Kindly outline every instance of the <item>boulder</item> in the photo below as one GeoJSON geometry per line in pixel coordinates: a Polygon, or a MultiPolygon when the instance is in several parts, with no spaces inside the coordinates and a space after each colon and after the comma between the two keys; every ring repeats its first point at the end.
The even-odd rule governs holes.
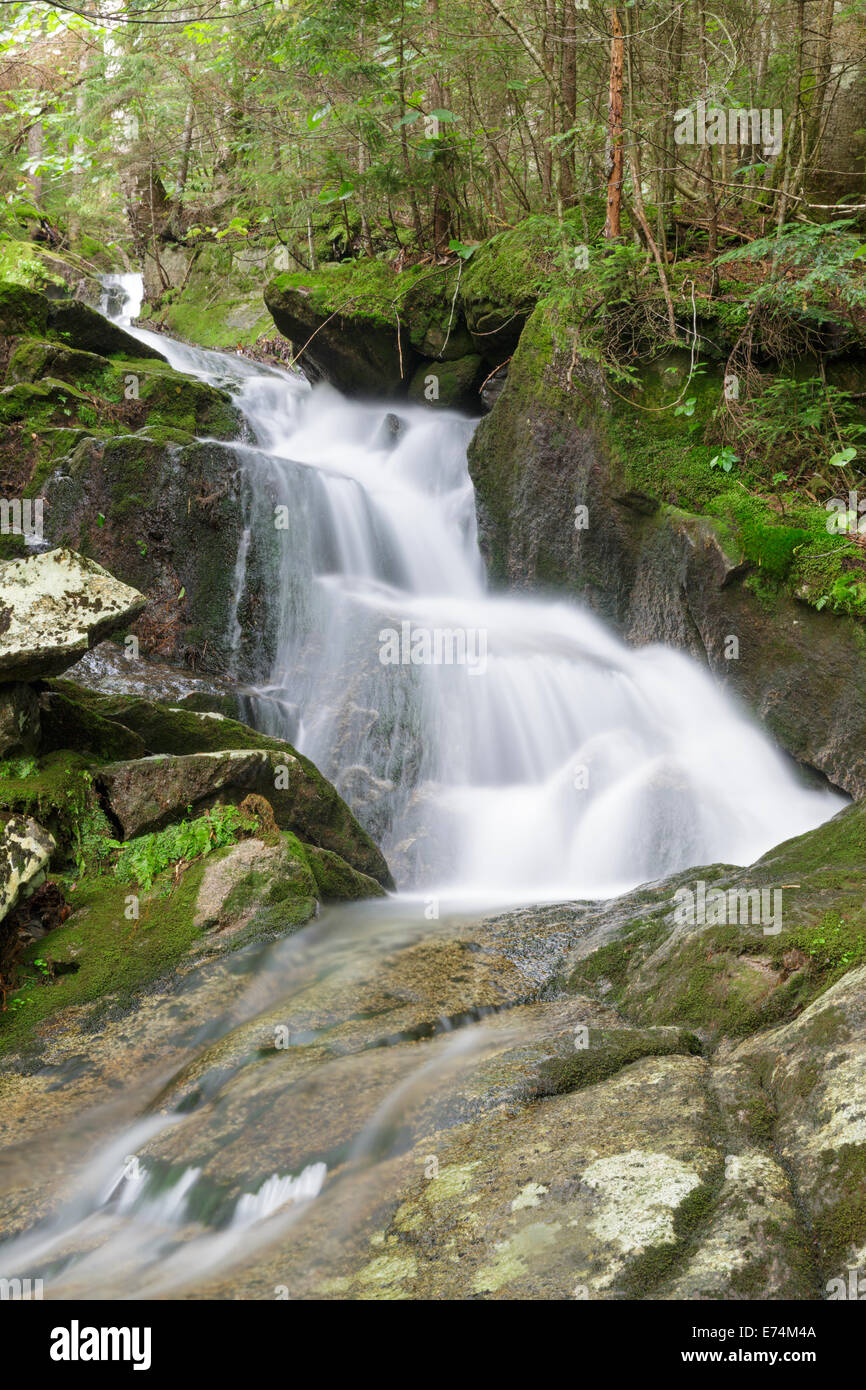
{"type": "MultiPolygon", "coordinates": [[[[146,751],[144,743],[139,735],[119,722],[102,717],[99,713],[74,702],[58,691],[49,690],[41,693],[39,699],[41,714],[41,749],[43,753],[70,748],[91,753],[106,760],[143,757],[146,751]]],[[[0,686],[0,708],[4,688],[0,686]]]]}
{"type": "Polygon", "coordinates": [[[406,330],[399,325],[396,312],[386,316],[384,309],[370,310],[355,308],[333,311],[322,298],[316,283],[305,284],[303,275],[286,274],[273,280],[265,289],[265,302],[279,331],[292,342],[300,366],[311,381],[326,380],[348,395],[383,398],[405,395],[407,384],[419,361],[406,330]]]}
{"type": "Polygon", "coordinates": [[[217,802],[238,803],[251,793],[265,797],[271,803],[278,826],[319,847],[333,851],[355,869],[389,888],[393,882],[383,856],[330,784],[311,763],[286,746],[282,749],[246,748],[180,756],[157,755],[144,759],[109,764],[101,769],[97,779],[107,807],[126,839],[156,829],[183,815],[187,807],[203,809],[217,802]]]}
{"type": "Polygon", "coordinates": [[[81,351],[108,356],[115,355],[134,359],[149,358],[166,359],[155,348],[140,341],[79,300],[66,299],[49,303],[47,317],[47,331],[73,348],[81,351]]]}
{"type": "MultiPolygon", "coordinates": [[[[318,901],[354,900],[384,895],[385,890],[373,879],[350,867],[339,855],[304,844],[289,832],[278,833],[273,844],[258,838],[247,839],[210,858],[204,872],[197,899],[194,925],[203,929],[231,932],[233,936],[242,930],[251,937],[285,934],[287,926],[300,926],[318,913],[318,901]]],[[[244,804],[262,799],[249,797],[244,804]]]]}
{"type": "Polygon", "coordinates": [[[284,933],[287,926],[300,926],[315,915],[317,908],[317,887],[302,846],[295,836],[286,833],[276,845],[267,845],[257,838],[242,841],[209,861],[204,872],[196,903],[194,924],[197,928],[235,933],[248,928],[250,935],[261,935],[271,931],[284,933]]]}
{"type": "Polygon", "coordinates": [[[119,581],[93,561],[63,548],[8,562],[0,570],[0,680],[7,682],[29,681],[61,673],[110,632],[125,626],[141,612],[147,602],[141,594],[119,581]]]}
{"type": "Polygon", "coordinates": [[[0,922],[27,890],[36,888],[55,848],[55,842],[52,836],[32,818],[14,816],[8,820],[0,833],[0,922]]]}

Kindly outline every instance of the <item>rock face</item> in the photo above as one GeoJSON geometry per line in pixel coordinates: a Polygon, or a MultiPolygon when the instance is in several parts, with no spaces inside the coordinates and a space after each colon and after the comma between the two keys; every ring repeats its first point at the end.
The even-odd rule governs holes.
{"type": "Polygon", "coordinates": [[[0,679],[6,682],[29,681],[61,673],[105,636],[132,621],[143,609],[147,600],[138,592],[117,580],[99,565],[68,550],[58,549],[9,562],[0,569],[0,679]]]}
{"type": "Polygon", "coordinates": [[[353,312],[344,315],[329,313],[317,307],[310,288],[302,284],[289,283],[291,277],[280,277],[265,290],[265,302],[279,331],[293,343],[305,372],[312,381],[325,380],[340,385],[347,394],[389,398],[402,394],[419,358],[407,338],[403,350],[403,372],[400,364],[401,344],[398,339],[398,321],[396,315],[392,326],[383,316],[353,312]]]}
{"type": "Polygon", "coordinates": [[[481,421],[469,448],[470,470],[476,490],[481,541],[493,581],[514,586],[576,593],[636,645],[661,641],[684,649],[706,663],[718,681],[743,699],[790,753],[854,796],[866,795],[866,645],[862,624],[798,602],[783,587],[765,588],[759,559],[749,558],[737,529],[719,517],[691,513],[663,499],[671,488],[660,465],[654,490],[636,488],[630,478],[627,451],[612,435],[611,412],[615,403],[595,362],[557,351],[555,329],[543,305],[538,308],[523,333],[504,388],[490,415],[481,421]]]}
{"type": "MultiPolygon", "coordinates": [[[[243,628],[241,651],[235,653],[232,646],[235,564],[243,532],[246,497],[238,462],[229,450],[213,445],[128,435],[107,440],[84,438],[45,481],[46,528],[51,537],[65,544],[80,536],[93,555],[147,595],[148,603],[135,629],[144,651],[179,663],[184,660],[208,670],[224,671],[236,654],[250,673],[264,673],[268,662],[260,653],[269,619],[253,622],[245,608],[238,616],[243,628]]],[[[244,599],[249,605],[262,602],[265,569],[259,554],[270,538],[253,530],[244,599]]]]}

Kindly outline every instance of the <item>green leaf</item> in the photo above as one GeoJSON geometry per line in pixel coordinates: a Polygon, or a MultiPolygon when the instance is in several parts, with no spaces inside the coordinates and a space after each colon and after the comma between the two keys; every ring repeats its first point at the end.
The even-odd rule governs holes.
{"type": "Polygon", "coordinates": [[[465,244],[453,238],[449,242],[449,249],[458,255],[461,259],[466,260],[470,259],[477,247],[465,244]]]}
{"type": "Polygon", "coordinates": [[[832,466],[843,467],[852,461],[857,455],[857,450],[853,446],[849,446],[833,454],[828,461],[832,466]]]}

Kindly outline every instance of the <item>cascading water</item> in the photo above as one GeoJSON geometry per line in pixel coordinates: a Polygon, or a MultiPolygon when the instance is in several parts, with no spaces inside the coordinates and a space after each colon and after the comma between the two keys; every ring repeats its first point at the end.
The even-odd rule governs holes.
{"type": "Polygon", "coordinates": [[[117,1115],[92,1079],[106,1061],[100,1040],[43,1064],[51,1092],[69,1085],[74,1106],[52,1133],[40,1127],[13,1158],[0,1209],[20,1210],[16,1237],[0,1244],[0,1275],[47,1276],[48,1297],[165,1297],[216,1288],[218,1297],[284,1297],[291,1249],[313,1273],[353,1239],[375,1288],[383,1264],[381,1216],[395,1206],[393,1159],[443,1126],[504,1109],[503,1047],[516,1050],[517,1100],[525,1095],[530,1055],[549,1055],[550,1031],[583,1019],[533,1001],[595,910],[573,900],[606,894],[692,864],[752,861],[775,842],[819,824],[843,805],[840,795],[802,784],[793,768],[690,659],[659,647],[633,652],[576,605],[486,593],[464,451],[473,425],[452,414],[347,403],[334,391],[244,359],[190,348],[129,326],[141,293],[139,276],[109,278],[104,309],[181,369],[230,389],[248,422],[252,442],[232,444],[248,482],[230,622],[240,663],[239,618],[248,550],[261,528],[272,528],[284,550],[274,577],[278,645],[270,683],[250,696],[250,717],[306,751],[337,783],[385,849],[403,887],[483,901],[564,899],[565,907],[491,918],[477,945],[473,920],[452,907],[432,919],[412,894],[330,908],[295,936],[204,960],[118,1025],[123,1081],[107,1082],[117,1115]],[[411,661],[435,651],[435,633],[457,662],[411,661]],[[285,1051],[274,1048],[274,1021],[289,1035],[285,1051]],[[539,1025],[535,1009],[550,1008],[557,1018],[539,1025]],[[478,996],[469,961],[486,983],[478,996]],[[81,1066],[91,1079],[76,1092],[81,1066]]]}
{"type": "MultiPolygon", "coordinates": [[[[488,594],[476,534],[473,490],[465,459],[473,424],[454,414],[400,405],[396,417],[380,405],[351,403],[324,385],[311,390],[299,376],[133,330],[163,352],[175,368],[230,389],[249,426],[254,444],[232,444],[250,484],[248,531],[272,529],[283,548],[273,596],[279,637],[270,683],[250,698],[249,718],[259,726],[291,740],[331,777],[387,854],[401,887],[487,900],[606,896],[695,863],[750,863],[775,843],[820,823],[844,804],[839,795],[803,784],[789,763],[692,660],[662,647],[631,650],[577,604],[488,594]]],[[[127,301],[117,317],[128,327],[142,297],[138,276],[116,277],[107,294],[127,301]]],[[[239,598],[246,551],[242,545],[236,578],[239,598]]]]}

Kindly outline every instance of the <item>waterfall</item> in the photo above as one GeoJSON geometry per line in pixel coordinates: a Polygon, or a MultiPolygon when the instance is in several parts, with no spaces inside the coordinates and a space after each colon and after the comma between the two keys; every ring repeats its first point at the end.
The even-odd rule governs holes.
{"type": "MultiPolygon", "coordinates": [[[[248,424],[251,443],[230,443],[249,481],[249,528],[272,528],[278,545],[272,596],[279,635],[269,682],[247,698],[249,720],[290,740],[330,777],[388,856],[401,888],[489,901],[608,896],[691,865],[715,862],[750,863],[775,844],[821,823],[845,804],[841,795],[808,783],[696,661],[659,645],[633,650],[576,602],[489,593],[478,546],[473,491],[465,454],[475,423],[446,411],[348,401],[327,385],[310,388],[301,376],[235,356],[193,348],[130,326],[141,296],[139,276],[111,277],[104,308],[139,338],[157,347],[175,368],[229,390],[248,424]]],[[[243,590],[245,547],[237,558],[236,599],[243,590]]],[[[562,526],[572,524],[564,498],[562,526]]]]}

